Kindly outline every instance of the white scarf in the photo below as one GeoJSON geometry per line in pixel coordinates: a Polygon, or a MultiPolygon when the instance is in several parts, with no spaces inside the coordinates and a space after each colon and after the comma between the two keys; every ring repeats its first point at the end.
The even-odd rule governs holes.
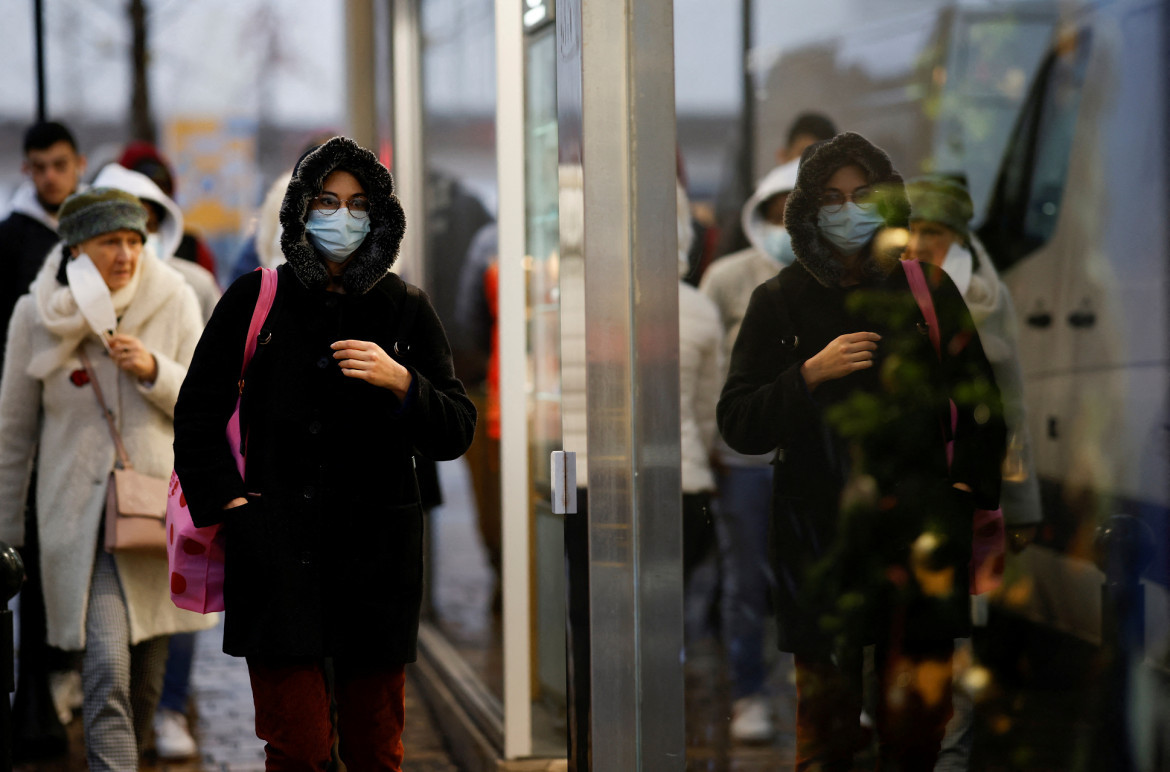
{"type": "MultiPolygon", "coordinates": [[[[57,344],[32,356],[26,369],[27,374],[42,380],[67,361],[90,334],[101,339],[101,331],[92,330],[76,301],[69,286],[60,284],[56,278],[64,253],[59,245],[52,250],[30,291],[33,296],[41,323],[47,330],[58,338],[57,344]]],[[[120,319],[134,298],[139,286],[144,264],[148,258],[144,249],[129,284],[109,294],[116,316],[120,319]]]]}

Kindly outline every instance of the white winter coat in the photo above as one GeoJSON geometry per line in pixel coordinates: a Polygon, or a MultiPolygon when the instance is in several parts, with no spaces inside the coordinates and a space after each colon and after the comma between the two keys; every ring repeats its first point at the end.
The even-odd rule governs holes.
{"type": "MultiPolygon", "coordinates": [[[[9,328],[8,347],[0,389],[0,539],[16,546],[24,544],[24,510],[32,460],[38,458],[37,513],[49,644],[74,651],[85,647],[85,618],[94,558],[99,542],[108,475],[114,466],[116,451],[90,385],[76,385],[70,374],[82,367],[75,353],[41,379],[27,373],[32,355],[55,347],[59,339],[44,327],[34,296],[40,286],[54,286],[63,251],[58,247],[51,252],[29,293],[17,302],[9,328]]],[[[173,408],[202,326],[198,304],[192,290],[180,275],[146,252],[139,260],[139,287],[119,323],[118,331],[138,337],[158,361],[158,377],[149,389],[115,366],[97,337],[90,335],[83,343],[136,470],[159,477],[168,477],[172,468],[173,408]]],[[[166,554],[154,556],[117,555],[115,560],[128,610],[132,644],[159,635],[209,628],[217,619],[177,609],[170,600],[166,554]]]]}
{"type": "MultiPolygon", "coordinates": [[[[732,350],[753,291],[761,284],[775,276],[784,266],[763,250],[761,203],[775,195],[791,191],[795,185],[797,164],[791,161],[774,169],[761,180],[756,190],[745,204],[742,215],[742,223],[744,231],[752,246],[718,259],[705,271],[699,288],[716,306],[723,332],[723,351],[729,355],[732,350]]],[[[725,464],[739,467],[768,465],[772,459],[772,454],[751,455],[739,454],[719,439],[719,454],[725,464]]],[[[730,362],[727,356],[721,371],[719,389],[726,378],[726,367],[730,362]]]]}

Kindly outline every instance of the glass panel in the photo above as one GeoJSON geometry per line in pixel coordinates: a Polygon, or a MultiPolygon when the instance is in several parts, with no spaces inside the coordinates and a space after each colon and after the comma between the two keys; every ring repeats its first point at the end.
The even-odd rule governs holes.
{"type": "Polygon", "coordinates": [[[491,377],[495,318],[493,274],[496,255],[493,212],[496,200],[494,3],[490,0],[422,0],[419,19],[422,27],[424,154],[427,182],[425,222],[414,227],[426,227],[427,292],[450,338],[456,370],[478,409],[476,439],[465,457],[438,465],[443,502],[430,516],[432,569],[430,606],[435,624],[497,698],[502,698],[498,581],[500,550],[499,434],[491,431],[493,411],[498,410],[491,377]]]}
{"type": "MultiPolygon", "coordinates": [[[[929,529],[916,523],[900,551],[874,558],[895,517],[897,493],[867,512],[857,508],[859,469],[880,480],[882,464],[938,453],[935,431],[910,441],[907,426],[867,451],[854,442],[881,425],[881,412],[857,404],[828,415],[829,390],[781,418],[761,408],[746,421],[752,429],[770,420],[779,455],[754,460],[719,454],[713,554],[690,574],[687,594],[688,769],[788,769],[810,725],[796,726],[796,687],[843,686],[844,702],[821,707],[839,714],[841,733],[818,738],[855,764],[873,768],[887,723],[938,669],[935,694],[955,707],[952,726],[933,723],[940,737],[961,724],[972,729],[973,745],[944,740],[943,753],[969,769],[1155,769],[1165,754],[1166,661],[1170,645],[1170,559],[1166,551],[1170,506],[1168,270],[1165,227],[1167,153],[1167,7],[1152,0],[1115,4],[891,2],[877,18],[860,0],[830,0],[813,19],[797,18],[782,4],[754,3],[756,48],[738,53],[754,69],[756,185],[795,149],[789,131],[803,112],[816,112],[880,145],[904,179],[945,172],[968,188],[961,216],[918,206],[916,220],[952,229],[939,252],[912,241],[910,255],[940,265],[962,292],[1004,404],[1005,450],[995,457],[1006,533],[1002,582],[981,595],[953,594],[959,620],[968,605],[973,628],[957,654],[910,647],[916,631],[867,602],[885,586],[889,605],[931,584],[915,558],[929,529]],[[802,628],[782,604],[785,590],[806,602],[828,597],[813,630],[832,634],[820,644],[794,643],[802,628]],[[826,491],[829,528],[822,559],[809,571],[817,523],[798,520],[803,495],[826,491]],[[744,597],[745,566],[760,567],[754,603],[744,597]],[[831,425],[828,434],[805,434],[809,414],[831,425]],[[833,473],[806,489],[813,468],[833,473]],[[771,517],[748,520],[739,515],[763,510],[771,517]],[[844,670],[846,683],[826,676],[844,670]]],[[[738,120],[736,109],[695,94],[736,93],[740,74],[694,68],[739,47],[738,34],[704,22],[702,3],[676,0],[676,57],[690,61],[677,85],[685,158],[723,151],[722,178],[706,169],[687,183],[695,213],[708,212],[733,185],[732,130],[704,140],[686,127],[738,120]]],[[[767,260],[766,211],[748,226],[750,248],[727,256],[710,248],[754,213],[740,208],[703,225],[721,231],[703,238],[701,289],[719,305],[730,352],[751,292],[780,268],[767,260]]],[[[778,404],[789,373],[770,368],[786,349],[806,347],[810,328],[785,336],[785,324],[801,324],[800,295],[759,291],[754,306],[773,310],[769,325],[739,347],[764,352],[739,365],[740,378],[760,377],[760,403],[778,404]]],[[[780,287],[840,254],[793,231],[798,264],[781,272],[780,287]]],[[[851,325],[866,306],[859,298],[834,320],[851,325]]],[[[833,393],[851,392],[862,378],[834,379],[833,393]]],[[[896,364],[886,357],[879,371],[888,389],[896,364]]],[[[820,293],[827,287],[810,280],[801,290],[820,293]]],[[[968,574],[966,562],[956,560],[954,577],[968,574]]],[[[805,365],[821,349],[800,350],[805,365]]],[[[773,442],[744,443],[755,453],[773,442]]],[[[887,354],[893,332],[877,346],[887,354]]],[[[933,746],[922,768],[934,766],[933,746]]]]}

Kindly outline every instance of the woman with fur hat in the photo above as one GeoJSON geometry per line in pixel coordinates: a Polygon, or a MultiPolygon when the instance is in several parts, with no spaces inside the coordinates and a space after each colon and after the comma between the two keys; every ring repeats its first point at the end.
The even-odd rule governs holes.
{"type": "Polygon", "coordinates": [[[970,558],[973,510],[997,507],[1004,436],[1000,399],[993,374],[961,296],[943,272],[926,268],[943,355],[940,360],[898,257],[902,244],[885,246],[885,228],[904,225],[908,208],[902,181],[885,153],[857,134],[845,133],[806,149],[784,214],[797,261],[754,290],[733,350],[729,374],[717,409],[720,432],[731,447],[746,454],[776,450],[770,535],[780,649],[794,653],[797,679],[797,769],[847,770],[866,737],[860,726],[863,647],[873,643],[882,686],[876,720],[882,763],[901,770],[931,770],[950,710],[950,659],[954,640],[969,627],[967,564],[970,558]],[[944,431],[949,426],[950,398],[958,410],[953,462],[948,465],[944,431]]]}
{"type": "Polygon", "coordinates": [[[414,452],[438,460],[456,458],[469,447],[476,414],[454,372],[445,333],[428,300],[391,271],[406,224],[390,175],[373,153],[340,136],[308,152],[295,167],[281,210],[282,248],[287,261],[277,269],[278,290],[242,387],[242,423],[247,442],[245,475],[239,474],[223,431],[237,399],[245,338],[262,283],[258,272],[242,276],[226,291],[199,343],[176,409],[175,465],[196,526],[223,523],[226,535],[224,652],[247,658],[256,709],[256,732],[266,743],[266,769],[325,769],[332,745],[327,667],[337,708],[341,760],[352,770],[399,770],[403,758],[404,665],[415,660],[421,596],[423,516],[413,469],[414,452]]]}
{"type": "Polygon", "coordinates": [[[111,188],[94,188],[66,199],[59,211],[59,232],[64,249],[53,249],[28,293],[19,300],[12,317],[0,396],[0,539],[18,545],[23,544],[23,514],[32,458],[38,457],[37,512],[49,644],[68,650],[83,650],[84,732],[90,770],[135,770],[159,695],[169,634],[206,628],[216,620],[176,609],[169,601],[166,554],[106,553],[101,538],[107,481],[116,461],[115,445],[93,391],[99,384],[136,470],[157,477],[166,477],[171,466],[172,414],[201,327],[197,301],[184,279],[144,249],[147,213],[135,197],[111,188]]]}

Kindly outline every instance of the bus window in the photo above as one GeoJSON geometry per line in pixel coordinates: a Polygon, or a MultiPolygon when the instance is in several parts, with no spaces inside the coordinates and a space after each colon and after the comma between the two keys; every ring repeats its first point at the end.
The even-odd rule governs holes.
{"type": "Polygon", "coordinates": [[[1077,40],[1073,51],[1066,55],[1058,55],[1049,71],[1039,118],[1029,192],[1023,220],[1023,232],[1026,239],[1039,245],[1046,243],[1054,232],[1066,179],[1087,62],[1087,47],[1082,40],[1077,40]]]}
{"type": "Polygon", "coordinates": [[[997,260],[998,269],[1004,270],[1045,244],[1054,232],[1063,195],[1088,57],[1088,32],[1059,44],[1041,68],[1018,122],[1002,165],[981,237],[997,260]]]}

